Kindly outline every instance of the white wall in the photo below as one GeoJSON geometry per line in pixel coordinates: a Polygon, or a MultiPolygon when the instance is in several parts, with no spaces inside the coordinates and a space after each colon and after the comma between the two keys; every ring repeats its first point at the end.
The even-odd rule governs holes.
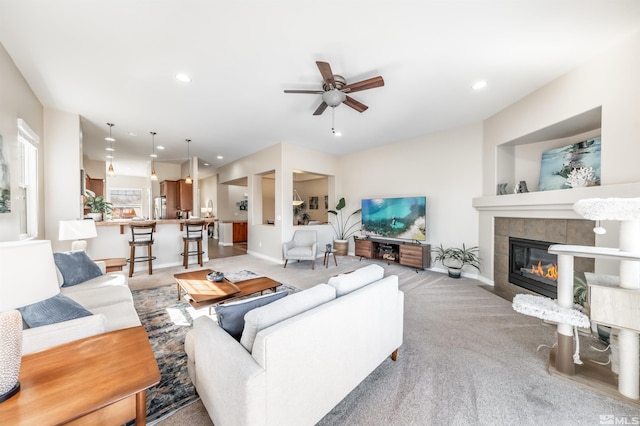
{"type": "Polygon", "coordinates": [[[199,179],[200,195],[200,200],[201,208],[206,208],[208,200],[212,200],[213,204],[213,212],[214,217],[218,217],[217,202],[217,175],[215,174],[203,179],[199,179]]]}
{"type": "MultiPolygon", "coordinates": [[[[44,131],[43,116],[43,108],[39,101],[30,88],[2,45],[0,43],[0,131],[4,144],[5,155],[9,163],[10,185],[12,200],[17,196],[18,168],[20,161],[18,147],[18,133],[17,122],[18,118],[23,119],[36,134],[40,137],[38,173],[39,201],[39,215],[38,232],[39,238],[44,238],[44,217],[43,213],[45,197],[44,190],[44,157],[47,147],[44,131]]],[[[0,214],[0,241],[13,241],[19,238],[20,225],[18,212],[16,208],[12,208],[12,212],[0,214]]],[[[17,205],[14,200],[13,204],[17,205]]]]}
{"type": "Polygon", "coordinates": [[[345,197],[347,202],[346,212],[360,208],[361,199],[379,197],[427,196],[427,242],[434,246],[441,243],[445,245],[477,245],[478,215],[471,205],[471,199],[481,193],[482,188],[480,179],[482,168],[481,158],[482,146],[482,129],[480,124],[424,136],[415,139],[355,153],[339,158],[339,181],[337,197],[345,197]]]}

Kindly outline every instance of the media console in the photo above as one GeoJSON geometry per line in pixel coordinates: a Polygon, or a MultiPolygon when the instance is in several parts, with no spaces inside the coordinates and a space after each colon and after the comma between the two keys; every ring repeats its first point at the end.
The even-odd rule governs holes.
{"type": "Polygon", "coordinates": [[[355,255],[364,258],[379,260],[389,263],[394,263],[419,269],[425,269],[430,267],[431,261],[431,246],[428,244],[424,244],[411,241],[400,241],[369,237],[371,238],[355,238],[355,255]]]}

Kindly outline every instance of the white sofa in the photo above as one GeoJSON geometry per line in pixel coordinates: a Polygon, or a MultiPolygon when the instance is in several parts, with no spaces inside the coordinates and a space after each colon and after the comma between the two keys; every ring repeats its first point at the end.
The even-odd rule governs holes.
{"type": "Polygon", "coordinates": [[[197,318],[185,341],[190,376],[212,420],[217,426],[238,425],[313,425],[324,416],[391,354],[393,360],[402,341],[404,296],[398,289],[398,276],[383,277],[384,269],[378,265],[371,265],[350,273],[331,278],[329,282],[288,296],[246,313],[242,339],[238,342],[220,327],[212,316],[197,318]],[[270,324],[269,315],[286,316],[294,304],[309,305],[309,300],[320,295],[319,305],[262,329],[254,323],[270,324]],[[247,335],[256,333],[254,344],[247,343],[247,335]]]}
{"type": "MultiPolygon", "coordinates": [[[[56,274],[52,272],[50,279],[53,286],[58,287],[60,293],[77,302],[94,315],[87,316],[62,322],[27,329],[23,331],[22,353],[26,354],[49,348],[64,343],[108,331],[142,325],[134,307],[132,295],[129,289],[126,275],[121,272],[105,273],[106,265],[102,262],[96,262],[102,271],[102,275],[70,287],[61,287],[63,281],[60,273],[56,274]]],[[[14,243],[3,243],[2,250],[20,250],[22,256],[31,260],[33,265],[44,264],[44,262],[53,262],[53,252],[33,249],[35,244],[14,243]]],[[[41,243],[51,246],[49,241],[42,241],[41,243]]],[[[28,282],[18,284],[28,286],[28,282]]],[[[10,264],[3,267],[11,267],[10,264]]]]}

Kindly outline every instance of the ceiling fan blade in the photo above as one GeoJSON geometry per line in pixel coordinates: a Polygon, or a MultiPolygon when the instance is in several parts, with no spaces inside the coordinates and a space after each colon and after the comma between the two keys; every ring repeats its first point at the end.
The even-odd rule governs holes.
{"type": "Polygon", "coordinates": [[[341,88],[341,90],[350,93],[374,88],[384,86],[384,81],[381,76],[377,76],[369,79],[347,85],[341,88]]]}
{"type": "Polygon", "coordinates": [[[316,63],[325,83],[330,86],[330,87],[335,88],[336,86],[332,71],[329,63],[326,62],[316,61],[316,63]]]}
{"type": "Polygon", "coordinates": [[[345,100],[343,103],[361,113],[368,109],[368,106],[367,106],[356,100],[348,96],[347,96],[345,100]]]}
{"type": "Polygon", "coordinates": [[[321,115],[325,110],[328,106],[328,104],[327,104],[323,101],[315,111],[313,114],[314,115],[321,115]]]}
{"type": "Polygon", "coordinates": [[[324,91],[318,90],[289,90],[285,89],[284,92],[285,93],[304,94],[320,94],[324,93],[324,91]]]}

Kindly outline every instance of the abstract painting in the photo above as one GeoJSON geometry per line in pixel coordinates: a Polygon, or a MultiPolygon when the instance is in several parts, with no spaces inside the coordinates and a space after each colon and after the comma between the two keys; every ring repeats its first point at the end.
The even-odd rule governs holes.
{"type": "Polygon", "coordinates": [[[601,166],[601,137],[596,137],[587,140],[543,152],[542,157],[538,189],[540,191],[564,189],[580,186],[600,186],[601,166]]]}

